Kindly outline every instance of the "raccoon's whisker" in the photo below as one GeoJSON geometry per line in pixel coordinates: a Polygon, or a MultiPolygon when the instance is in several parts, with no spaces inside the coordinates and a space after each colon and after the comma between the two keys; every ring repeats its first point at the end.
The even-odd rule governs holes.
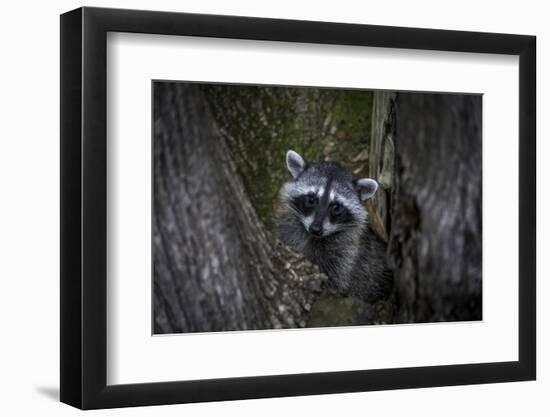
{"type": "Polygon", "coordinates": [[[351,224],[338,224],[336,228],[336,230],[341,230],[341,231],[345,230],[349,230],[356,229],[359,225],[360,224],[353,223],[351,224]]]}

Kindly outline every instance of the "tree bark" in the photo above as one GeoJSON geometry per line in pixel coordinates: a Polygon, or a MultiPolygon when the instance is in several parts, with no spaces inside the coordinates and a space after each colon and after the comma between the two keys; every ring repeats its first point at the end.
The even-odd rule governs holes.
{"type": "Polygon", "coordinates": [[[391,230],[391,198],[394,182],[394,163],[395,155],[394,151],[395,131],[395,101],[396,93],[389,91],[379,91],[374,93],[372,119],[371,140],[369,150],[369,176],[377,180],[379,187],[373,198],[368,201],[368,207],[372,227],[384,240],[388,240],[387,230],[391,230]]]}
{"type": "Polygon", "coordinates": [[[154,83],[154,201],[153,220],[154,296],[154,333],[225,331],[233,330],[304,327],[308,312],[319,291],[324,277],[316,268],[275,241],[260,222],[243,186],[224,138],[217,130],[203,94],[197,86],[183,83],[154,83]]]}
{"type": "Polygon", "coordinates": [[[432,94],[414,94],[404,93],[397,95],[393,130],[395,135],[395,177],[391,211],[390,253],[395,269],[395,281],[397,300],[395,322],[425,322],[481,319],[482,303],[482,238],[482,180],[481,97],[472,95],[432,94]]]}

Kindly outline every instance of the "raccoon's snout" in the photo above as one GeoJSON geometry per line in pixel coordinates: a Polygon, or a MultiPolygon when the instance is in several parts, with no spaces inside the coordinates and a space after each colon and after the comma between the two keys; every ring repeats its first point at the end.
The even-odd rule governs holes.
{"type": "Polygon", "coordinates": [[[323,234],[323,227],[322,223],[319,223],[315,222],[311,224],[309,228],[309,232],[314,236],[317,237],[321,237],[323,234]]]}

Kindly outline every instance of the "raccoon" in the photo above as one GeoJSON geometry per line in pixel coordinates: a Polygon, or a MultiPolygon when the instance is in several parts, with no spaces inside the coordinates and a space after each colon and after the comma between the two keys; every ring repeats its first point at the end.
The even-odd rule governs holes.
{"type": "Polygon", "coordinates": [[[393,276],[385,258],[386,244],[369,226],[367,212],[362,203],[374,195],[378,187],[377,181],[369,178],[354,179],[352,173],[335,162],[308,163],[296,152],[289,150],[286,155],[286,165],[293,178],[282,186],[280,193],[280,212],[277,219],[277,229],[279,239],[299,252],[316,265],[328,276],[328,286],[347,296],[353,296],[368,302],[375,302],[388,296],[393,286],[393,276]]]}

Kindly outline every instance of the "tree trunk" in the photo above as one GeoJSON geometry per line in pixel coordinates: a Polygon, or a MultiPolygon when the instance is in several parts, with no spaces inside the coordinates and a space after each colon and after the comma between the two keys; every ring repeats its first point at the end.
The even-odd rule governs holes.
{"type": "Polygon", "coordinates": [[[153,222],[154,268],[154,333],[187,332],[304,327],[308,312],[319,291],[324,276],[316,268],[275,241],[260,222],[243,186],[224,138],[217,130],[202,92],[197,86],[181,83],[154,83],[154,199],[153,222]]]}
{"type": "Polygon", "coordinates": [[[481,291],[482,231],[482,183],[481,96],[441,94],[415,94],[403,93],[396,96],[394,126],[388,126],[395,133],[395,177],[391,211],[390,253],[395,267],[395,281],[397,300],[395,322],[425,322],[481,319],[482,303],[481,291]]]}
{"type": "Polygon", "coordinates": [[[372,125],[369,158],[369,176],[374,179],[379,183],[379,188],[373,198],[368,201],[369,216],[371,221],[371,225],[376,232],[387,241],[388,237],[387,233],[391,228],[390,220],[391,204],[391,193],[393,189],[394,171],[394,162],[395,156],[394,152],[395,118],[395,101],[396,93],[389,91],[380,91],[374,93],[372,117],[373,121],[372,125]]]}

